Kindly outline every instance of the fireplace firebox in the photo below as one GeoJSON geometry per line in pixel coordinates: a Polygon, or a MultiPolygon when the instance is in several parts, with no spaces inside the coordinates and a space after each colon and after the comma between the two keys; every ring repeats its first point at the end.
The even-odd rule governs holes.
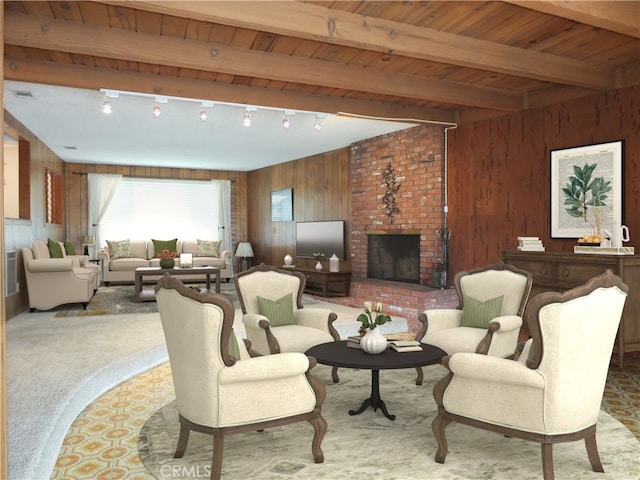
{"type": "Polygon", "coordinates": [[[393,234],[368,234],[368,248],[367,277],[373,279],[420,284],[420,234],[393,234]]]}

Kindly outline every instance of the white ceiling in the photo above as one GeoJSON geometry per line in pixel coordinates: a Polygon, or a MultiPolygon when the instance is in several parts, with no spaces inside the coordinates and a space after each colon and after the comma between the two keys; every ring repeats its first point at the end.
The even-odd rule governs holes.
{"type": "Polygon", "coordinates": [[[104,92],[5,80],[4,105],[7,111],[41,140],[65,162],[80,163],[171,167],[239,171],[248,171],[341,148],[365,139],[415,126],[414,124],[329,115],[321,120],[323,128],[319,131],[313,128],[316,112],[297,112],[289,117],[291,126],[288,130],[282,127],[284,111],[259,107],[252,113],[251,127],[245,127],[242,123],[245,106],[216,103],[208,110],[208,120],[202,121],[199,117],[201,106],[200,99],[189,101],[173,99],[161,104],[162,114],[157,118],[153,117],[154,98],[123,94],[116,98],[111,98],[112,112],[109,116],[101,111],[104,92]],[[31,92],[33,99],[17,98],[15,91],[31,92]]]}

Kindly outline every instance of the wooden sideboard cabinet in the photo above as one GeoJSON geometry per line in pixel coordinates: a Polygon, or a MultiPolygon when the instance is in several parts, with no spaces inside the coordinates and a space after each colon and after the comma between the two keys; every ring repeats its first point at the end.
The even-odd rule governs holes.
{"type": "Polygon", "coordinates": [[[533,277],[531,296],[547,291],[563,291],[581,285],[591,278],[602,273],[608,269],[622,278],[629,288],[628,297],[626,301],[616,344],[619,365],[622,369],[624,351],[640,351],[640,255],[616,255],[580,254],[565,252],[531,252],[509,251],[503,253],[503,261],[530,272],[533,277]]]}
{"type": "Polygon", "coordinates": [[[326,297],[345,296],[349,296],[350,280],[351,272],[340,272],[318,271],[314,269],[296,268],[294,270],[301,272],[305,276],[306,280],[305,292],[326,297]]]}

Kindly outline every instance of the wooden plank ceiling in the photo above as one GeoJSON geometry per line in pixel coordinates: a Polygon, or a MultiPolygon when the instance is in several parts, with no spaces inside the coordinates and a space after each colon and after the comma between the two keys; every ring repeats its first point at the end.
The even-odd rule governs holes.
{"type": "Polygon", "coordinates": [[[199,2],[134,0],[130,1],[5,1],[5,79],[93,89],[101,88],[303,110],[464,124],[472,121],[640,83],[640,1],[317,1],[199,2]]]}

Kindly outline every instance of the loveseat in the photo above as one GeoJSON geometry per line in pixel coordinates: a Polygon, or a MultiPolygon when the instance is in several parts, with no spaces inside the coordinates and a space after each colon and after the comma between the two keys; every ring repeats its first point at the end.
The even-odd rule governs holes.
{"type": "MultiPolygon", "coordinates": [[[[102,268],[102,280],[106,286],[111,282],[120,282],[133,283],[135,278],[135,269],[139,267],[159,267],[160,260],[156,252],[158,245],[166,246],[167,242],[173,242],[162,240],[135,240],[127,239],[118,241],[107,240],[107,245],[98,255],[102,268]],[[127,241],[129,246],[127,251],[127,241]]],[[[211,266],[220,268],[220,278],[228,281],[233,276],[231,256],[231,251],[219,251],[219,242],[196,240],[183,240],[175,239],[175,249],[167,248],[176,252],[176,265],[179,265],[179,257],[181,253],[191,253],[193,266],[211,266]],[[214,247],[216,242],[218,245],[218,250],[214,247]]],[[[203,275],[196,275],[192,277],[188,276],[181,276],[181,280],[186,281],[192,280],[203,281],[203,275]]],[[[158,272],[158,278],[162,277],[162,272],[158,272]]]]}
{"type": "Polygon", "coordinates": [[[52,258],[46,242],[39,240],[35,240],[32,248],[23,248],[22,253],[29,300],[30,311],[41,310],[48,310],[67,303],[81,303],[85,309],[99,285],[99,268],[89,262],[88,256],[82,255],[66,255],[64,247],[60,257],[52,258]]]}

